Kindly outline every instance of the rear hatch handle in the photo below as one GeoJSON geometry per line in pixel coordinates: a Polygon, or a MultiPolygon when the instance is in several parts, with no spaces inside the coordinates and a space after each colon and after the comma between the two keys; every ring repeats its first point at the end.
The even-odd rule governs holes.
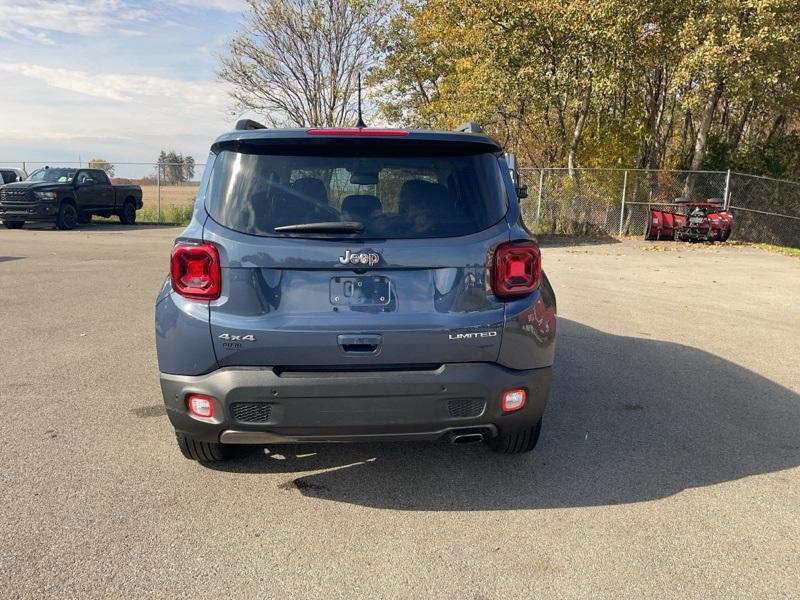
{"type": "Polygon", "coordinates": [[[355,354],[376,354],[380,350],[382,342],[382,335],[378,334],[342,334],[338,336],[338,342],[340,347],[344,352],[355,354]]]}

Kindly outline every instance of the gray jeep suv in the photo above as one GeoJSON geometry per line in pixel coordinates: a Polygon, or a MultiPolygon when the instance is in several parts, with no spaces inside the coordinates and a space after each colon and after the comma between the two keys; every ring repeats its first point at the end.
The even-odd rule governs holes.
{"type": "Polygon", "coordinates": [[[170,273],[155,301],[157,349],[163,399],[184,456],[206,463],[223,459],[230,444],[451,439],[454,443],[485,441],[495,450],[507,453],[530,452],[537,442],[551,380],[555,337],[555,295],[541,267],[540,250],[521,220],[517,187],[499,143],[479,133],[357,128],[273,130],[247,122],[215,140],[203,175],[191,223],[174,243],[170,273]]]}

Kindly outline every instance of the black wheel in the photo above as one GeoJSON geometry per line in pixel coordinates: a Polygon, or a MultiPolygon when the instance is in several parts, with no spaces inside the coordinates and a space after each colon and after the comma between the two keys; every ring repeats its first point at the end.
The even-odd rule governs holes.
{"type": "Polygon", "coordinates": [[[126,201],[123,206],[118,215],[121,223],[123,224],[130,225],[134,224],[136,219],[136,208],[133,202],[129,201],[126,201]]]}
{"type": "Polygon", "coordinates": [[[56,227],[60,230],[70,230],[74,228],[78,222],[78,212],[73,204],[66,202],[61,204],[56,221],[56,227]]]}
{"type": "Polygon", "coordinates": [[[539,439],[542,425],[541,418],[535,425],[529,428],[518,430],[500,434],[498,437],[487,440],[487,443],[492,450],[499,453],[508,454],[519,454],[532,451],[535,447],[539,439]]]}
{"type": "Polygon", "coordinates": [[[719,238],[721,242],[724,242],[728,240],[731,234],[731,229],[727,229],[722,231],[719,238]]]}
{"type": "Polygon", "coordinates": [[[9,229],[21,229],[24,225],[25,221],[3,221],[4,226],[9,229]]]}
{"type": "Polygon", "coordinates": [[[182,433],[176,432],[176,437],[179,448],[184,456],[188,459],[197,461],[203,463],[208,463],[217,462],[225,460],[227,453],[226,447],[222,444],[202,441],[191,438],[182,433]]]}
{"type": "Polygon", "coordinates": [[[92,219],[92,214],[90,213],[79,213],[78,218],[78,223],[84,225],[90,223],[92,219]]]}

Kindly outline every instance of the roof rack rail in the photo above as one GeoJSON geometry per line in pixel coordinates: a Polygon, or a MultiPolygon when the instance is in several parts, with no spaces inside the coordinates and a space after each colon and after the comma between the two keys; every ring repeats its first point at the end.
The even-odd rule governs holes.
{"type": "Polygon", "coordinates": [[[242,119],[237,122],[235,126],[235,130],[247,130],[266,129],[266,126],[260,123],[250,119],[242,119]]]}
{"type": "Polygon", "coordinates": [[[457,132],[468,133],[482,133],[482,129],[480,125],[474,122],[465,122],[458,126],[456,130],[457,132]]]}

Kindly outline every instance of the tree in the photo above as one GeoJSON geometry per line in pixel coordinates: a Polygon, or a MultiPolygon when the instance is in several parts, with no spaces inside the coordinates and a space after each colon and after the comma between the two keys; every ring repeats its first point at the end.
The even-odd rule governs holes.
{"type": "Polygon", "coordinates": [[[353,101],[357,86],[357,76],[373,65],[372,34],[381,26],[389,8],[389,0],[248,0],[244,30],[231,41],[227,55],[222,58],[218,77],[234,86],[231,95],[238,109],[252,110],[263,113],[269,124],[303,126],[338,126],[355,123],[353,101]]]}
{"type": "Polygon", "coordinates": [[[88,163],[88,167],[91,169],[99,169],[105,171],[109,177],[113,177],[115,173],[115,166],[107,160],[99,158],[92,158],[88,163]]]}
{"type": "Polygon", "coordinates": [[[382,115],[398,124],[452,128],[465,119],[476,121],[531,166],[567,166],[576,177],[576,166],[624,166],[638,168],[721,168],[743,163],[755,165],[765,174],[800,177],[796,157],[800,109],[800,23],[797,0],[666,0],[644,3],[627,0],[469,0],[406,0],[375,36],[382,61],[369,77],[382,115]]]}
{"type": "Polygon", "coordinates": [[[450,0],[430,0],[420,3],[406,3],[377,36],[378,48],[387,56],[382,66],[374,71],[370,80],[379,90],[380,109],[389,118],[401,115],[407,120],[450,129],[462,120],[478,120],[505,145],[516,149],[532,164],[566,163],[574,175],[579,149],[597,97],[621,86],[620,48],[611,43],[611,39],[625,39],[630,26],[616,0],[601,3],[512,0],[477,0],[467,3],[450,0]]]}
{"type": "Polygon", "coordinates": [[[194,177],[195,167],[195,162],[192,156],[185,156],[172,150],[168,152],[162,150],[159,155],[156,165],[160,181],[164,184],[169,185],[178,185],[186,182],[190,180],[194,177]]]}
{"type": "Polygon", "coordinates": [[[183,157],[183,181],[189,181],[194,178],[195,170],[195,162],[192,156],[183,157]]]}

